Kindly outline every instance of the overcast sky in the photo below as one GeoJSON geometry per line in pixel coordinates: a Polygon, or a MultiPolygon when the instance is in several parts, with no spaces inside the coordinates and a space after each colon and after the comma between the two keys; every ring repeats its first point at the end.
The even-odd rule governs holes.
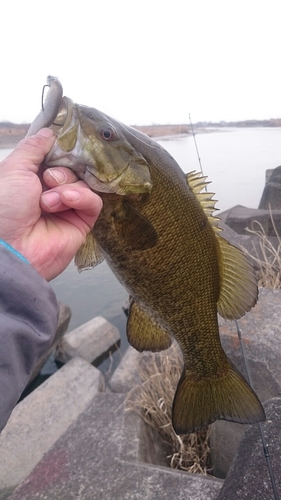
{"type": "Polygon", "coordinates": [[[1,3],[0,29],[1,59],[0,121],[31,122],[40,110],[41,90],[48,74],[59,77],[66,95],[76,102],[97,108],[128,124],[175,123],[187,123],[190,112],[193,122],[281,117],[281,87],[280,0],[72,0],[9,0],[1,3]]]}

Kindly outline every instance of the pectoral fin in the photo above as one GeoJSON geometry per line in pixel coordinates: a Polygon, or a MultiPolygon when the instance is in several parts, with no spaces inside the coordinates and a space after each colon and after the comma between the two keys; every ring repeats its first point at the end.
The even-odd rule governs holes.
{"type": "Polygon", "coordinates": [[[138,306],[134,300],[132,300],[130,306],[127,324],[127,335],[129,343],[137,350],[140,352],[147,350],[154,352],[164,350],[170,347],[172,341],[170,336],[166,330],[165,330],[158,324],[144,311],[138,306]]]}
{"type": "Polygon", "coordinates": [[[125,245],[133,250],[144,250],[152,247],[156,244],[158,237],[156,232],[153,226],[148,219],[145,218],[139,211],[126,201],[125,200],[121,207],[113,214],[117,233],[121,236],[124,241],[125,245]]]}
{"type": "Polygon", "coordinates": [[[219,252],[220,256],[219,260],[220,272],[220,294],[217,306],[219,314],[224,318],[233,320],[238,319],[242,316],[254,306],[258,297],[258,289],[254,270],[244,254],[237,248],[222,237],[218,236],[217,240],[219,244],[219,252]]]}
{"type": "Polygon", "coordinates": [[[85,242],[79,249],[75,256],[75,263],[77,267],[79,272],[84,270],[88,270],[93,268],[102,262],[104,259],[103,255],[97,242],[94,237],[93,233],[91,231],[87,236],[85,242]]]}

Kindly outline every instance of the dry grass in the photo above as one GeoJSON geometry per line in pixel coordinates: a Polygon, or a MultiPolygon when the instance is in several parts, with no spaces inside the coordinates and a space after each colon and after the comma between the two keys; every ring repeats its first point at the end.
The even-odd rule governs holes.
{"type": "Polygon", "coordinates": [[[157,354],[151,354],[143,357],[140,364],[140,374],[142,383],[130,392],[127,399],[127,409],[137,412],[145,421],[149,425],[157,430],[163,441],[167,444],[170,451],[168,457],[171,467],[188,471],[188,472],[206,474],[210,471],[209,429],[204,429],[199,432],[180,436],[176,435],[173,429],[171,421],[171,409],[177,383],[182,371],[182,360],[180,351],[176,343],[173,343],[172,347],[167,351],[157,354]]]}
{"type": "Polygon", "coordinates": [[[259,286],[262,287],[274,289],[281,289],[281,239],[276,227],[271,213],[271,221],[278,242],[274,245],[267,236],[263,227],[258,221],[253,221],[251,228],[247,228],[247,232],[254,236],[256,236],[258,241],[258,247],[253,244],[253,252],[250,252],[244,248],[243,249],[244,253],[249,256],[255,267],[259,286]]]}

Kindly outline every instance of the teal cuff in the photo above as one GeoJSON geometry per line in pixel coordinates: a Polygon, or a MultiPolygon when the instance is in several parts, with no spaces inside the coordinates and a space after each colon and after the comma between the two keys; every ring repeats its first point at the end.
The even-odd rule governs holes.
{"type": "Polygon", "coordinates": [[[8,250],[19,258],[26,263],[30,264],[29,263],[28,260],[20,253],[7,243],[4,240],[0,239],[0,244],[6,248],[8,250]]]}

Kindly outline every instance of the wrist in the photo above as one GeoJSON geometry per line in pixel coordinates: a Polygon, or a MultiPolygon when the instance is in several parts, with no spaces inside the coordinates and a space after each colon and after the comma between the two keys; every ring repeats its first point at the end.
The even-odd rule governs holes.
{"type": "Polygon", "coordinates": [[[4,240],[2,239],[0,239],[0,245],[4,246],[4,247],[19,258],[23,261],[27,263],[29,263],[27,259],[19,252],[13,247],[4,240]]]}

